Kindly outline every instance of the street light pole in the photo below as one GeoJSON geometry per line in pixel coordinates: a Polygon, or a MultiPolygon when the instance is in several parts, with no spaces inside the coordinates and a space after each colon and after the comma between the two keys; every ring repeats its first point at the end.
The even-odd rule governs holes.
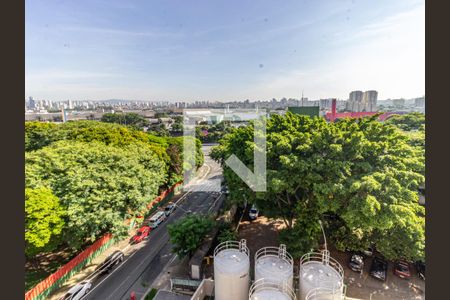
{"type": "Polygon", "coordinates": [[[319,220],[319,223],[323,234],[325,247],[325,250],[327,250],[327,244],[325,232],[323,227],[322,222],[323,221],[319,220]]]}

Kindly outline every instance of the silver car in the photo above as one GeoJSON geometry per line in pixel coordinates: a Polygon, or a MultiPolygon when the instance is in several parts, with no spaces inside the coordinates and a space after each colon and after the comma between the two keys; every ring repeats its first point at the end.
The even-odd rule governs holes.
{"type": "Polygon", "coordinates": [[[64,296],[59,299],[62,300],[78,300],[85,296],[89,291],[91,289],[92,283],[89,281],[82,281],[70,289],[64,296]]]}

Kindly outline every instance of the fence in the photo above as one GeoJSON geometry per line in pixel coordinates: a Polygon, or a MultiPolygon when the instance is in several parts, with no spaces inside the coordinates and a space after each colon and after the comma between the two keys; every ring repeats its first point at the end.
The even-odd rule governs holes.
{"type": "MultiPolygon", "coordinates": [[[[106,234],[90,246],[52,274],[25,293],[25,300],[40,300],[44,299],[55,290],[62,286],[62,284],[76,273],[80,271],[84,266],[88,264],[96,257],[113,244],[115,240],[111,234],[106,234]]],[[[147,204],[147,208],[150,212],[157,207],[160,203],[162,203],[172,198],[176,191],[180,188],[182,181],[180,181],[167,190],[163,192],[157,197],[147,204]]],[[[131,229],[134,225],[134,220],[127,220],[126,222],[130,224],[131,229]]]]}

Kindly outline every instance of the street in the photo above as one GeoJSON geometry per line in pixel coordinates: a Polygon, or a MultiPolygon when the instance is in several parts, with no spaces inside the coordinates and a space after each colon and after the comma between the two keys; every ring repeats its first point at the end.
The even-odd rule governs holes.
{"type": "Polygon", "coordinates": [[[201,169],[195,181],[195,186],[202,186],[202,190],[211,190],[198,192],[190,190],[180,198],[179,207],[160,225],[156,229],[152,231],[148,239],[139,244],[134,246],[138,249],[125,258],[124,262],[109,274],[94,279],[94,283],[91,291],[84,299],[129,299],[131,291],[136,293],[136,299],[140,299],[145,292],[168,263],[176,257],[171,252],[171,246],[167,229],[167,225],[171,224],[185,215],[189,210],[195,213],[208,213],[214,206],[215,202],[221,193],[212,191],[216,183],[210,180],[216,180],[221,178],[221,167],[209,158],[208,154],[211,146],[203,146],[203,150],[205,158],[203,173],[201,169]]]}

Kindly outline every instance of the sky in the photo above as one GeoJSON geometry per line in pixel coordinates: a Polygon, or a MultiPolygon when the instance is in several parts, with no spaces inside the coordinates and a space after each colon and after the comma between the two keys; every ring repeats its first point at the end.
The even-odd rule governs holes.
{"type": "Polygon", "coordinates": [[[25,96],[49,100],[80,100],[129,99],[157,101],[191,101],[200,100],[219,101],[279,99],[283,97],[299,99],[302,94],[310,99],[331,98],[347,99],[351,90],[378,90],[378,99],[419,97],[425,94],[425,13],[424,0],[325,0],[271,0],[141,0],[73,0],[26,0],[25,24],[25,96]]]}

